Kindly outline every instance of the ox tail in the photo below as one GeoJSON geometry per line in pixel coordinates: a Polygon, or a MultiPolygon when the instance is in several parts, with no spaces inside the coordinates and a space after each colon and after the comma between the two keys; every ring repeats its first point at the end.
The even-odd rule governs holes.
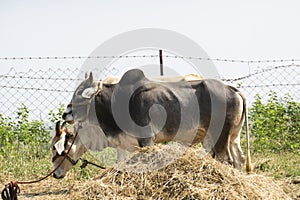
{"type": "Polygon", "coordinates": [[[248,173],[252,172],[252,168],[250,152],[250,140],[249,133],[248,118],[248,114],[246,100],[245,96],[240,92],[238,92],[238,93],[241,97],[243,101],[243,114],[245,119],[246,139],[246,170],[248,173]]]}

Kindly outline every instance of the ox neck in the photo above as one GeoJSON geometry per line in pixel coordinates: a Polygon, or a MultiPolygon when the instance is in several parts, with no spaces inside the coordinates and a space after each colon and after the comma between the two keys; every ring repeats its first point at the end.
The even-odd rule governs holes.
{"type": "Polygon", "coordinates": [[[96,96],[95,96],[90,100],[90,104],[88,105],[87,116],[86,120],[81,123],[95,124],[98,124],[97,119],[95,105],[95,100],[96,96]]]}

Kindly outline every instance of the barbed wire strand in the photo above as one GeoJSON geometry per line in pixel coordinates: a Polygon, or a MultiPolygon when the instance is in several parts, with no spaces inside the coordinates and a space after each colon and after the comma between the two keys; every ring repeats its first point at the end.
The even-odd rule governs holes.
{"type": "Polygon", "coordinates": [[[29,87],[13,86],[0,85],[0,88],[14,89],[27,90],[43,91],[56,92],[74,93],[74,90],[69,90],[53,89],[39,88],[29,87]]]}
{"type": "MultiPolygon", "coordinates": [[[[75,91],[73,90],[69,90],[53,89],[39,88],[29,87],[11,86],[0,85],[0,88],[18,89],[25,90],[31,90],[42,91],[59,92],[72,93],[75,91]]],[[[300,86],[300,83],[288,83],[284,84],[280,83],[281,84],[271,84],[259,85],[255,85],[239,86],[239,88],[252,88],[267,87],[265,88],[271,87],[275,87],[292,86],[300,86]]]]}
{"type": "MultiPolygon", "coordinates": [[[[159,55],[151,54],[149,55],[122,55],[118,56],[114,55],[100,56],[39,56],[19,57],[0,57],[0,60],[4,61],[11,60],[61,60],[82,59],[113,59],[134,58],[152,58],[159,57],[159,55]]],[[[296,58],[297,59],[275,59],[255,60],[231,59],[217,58],[207,58],[199,57],[185,56],[167,55],[162,56],[166,58],[183,59],[194,59],[206,61],[226,62],[239,63],[268,63],[289,62],[300,62],[300,59],[296,58]]]]}
{"type": "Polygon", "coordinates": [[[248,75],[242,77],[229,79],[222,78],[223,81],[237,81],[249,78],[253,76],[254,76],[267,72],[273,71],[279,69],[293,67],[300,67],[300,65],[296,64],[291,64],[287,65],[283,65],[267,68],[268,69],[263,69],[259,71],[253,73],[249,73],[248,75]]]}
{"type": "MultiPolygon", "coordinates": [[[[20,72],[21,75],[10,75],[11,71],[14,71],[15,74],[17,72],[15,72],[14,68],[11,68],[9,72],[6,74],[4,74],[0,75],[0,78],[6,79],[5,78],[19,79],[23,79],[42,80],[52,80],[59,81],[57,80],[66,81],[80,81],[84,79],[80,78],[62,77],[45,77],[41,75],[37,76],[30,76],[28,74],[34,71],[30,70],[27,72],[20,72]]],[[[260,70],[253,73],[249,73],[248,75],[236,78],[231,78],[227,79],[225,78],[221,78],[222,81],[233,82],[249,78],[263,73],[272,71],[285,68],[296,67],[300,67],[300,64],[290,64],[286,65],[272,66],[272,67],[260,70]]],[[[40,70],[35,73],[37,75],[39,74],[37,73],[45,73],[50,72],[48,71],[52,69],[49,69],[45,70],[40,70]]],[[[77,67],[74,71],[79,70],[77,67]]],[[[60,71],[64,71],[63,69],[59,69],[60,71]]],[[[70,68],[66,69],[69,70],[69,69],[70,68]]]]}
{"type": "Polygon", "coordinates": [[[133,55],[117,56],[113,56],[109,55],[107,56],[39,56],[21,57],[0,57],[0,60],[59,60],[78,59],[108,59],[125,58],[151,58],[158,57],[158,55],[133,55]]]}

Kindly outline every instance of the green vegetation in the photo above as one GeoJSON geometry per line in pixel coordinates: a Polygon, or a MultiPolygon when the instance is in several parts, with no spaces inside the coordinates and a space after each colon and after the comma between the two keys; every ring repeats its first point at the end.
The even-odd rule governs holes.
{"type": "MultiPolygon", "coordinates": [[[[277,178],[290,177],[300,177],[300,171],[300,103],[294,101],[288,94],[282,99],[278,99],[275,93],[271,92],[267,101],[264,104],[261,97],[257,95],[254,103],[249,110],[249,116],[251,135],[251,148],[253,161],[255,165],[256,172],[267,173],[277,178]]],[[[30,113],[28,109],[23,103],[17,111],[17,117],[13,119],[0,113],[0,181],[4,183],[10,180],[24,180],[34,179],[45,175],[52,169],[50,145],[51,139],[50,134],[45,125],[44,121],[38,120],[29,120],[30,113]]],[[[101,153],[87,153],[84,157],[97,162],[95,157],[100,160],[107,166],[112,165],[116,158],[116,152],[110,148],[101,153]]],[[[79,164],[69,174],[77,179],[91,179],[97,174],[98,169],[91,166],[83,170],[79,169],[79,164]]],[[[59,120],[61,115],[64,110],[64,105],[60,105],[57,111],[50,111],[48,116],[51,123],[59,120]]],[[[241,137],[243,145],[245,137],[241,137]]]]}
{"type": "Polygon", "coordinates": [[[252,106],[249,110],[249,121],[251,133],[251,148],[252,156],[256,172],[261,173],[266,173],[277,178],[293,177],[299,180],[300,172],[300,102],[295,102],[291,96],[287,94],[281,99],[278,98],[277,94],[271,91],[268,95],[268,98],[265,103],[260,96],[256,95],[255,100],[252,106]]]}
{"type": "Polygon", "coordinates": [[[258,94],[252,107],[249,112],[251,134],[253,138],[252,147],[255,152],[271,152],[275,153],[286,152],[290,152],[299,153],[300,147],[300,103],[295,102],[291,96],[287,95],[280,100],[279,100],[275,92],[269,92],[269,97],[266,103],[263,103],[260,96],[258,94]]]}
{"type": "Polygon", "coordinates": [[[50,134],[46,129],[43,121],[37,120],[29,121],[29,110],[23,103],[17,111],[17,116],[14,120],[1,114],[0,115],[0,162],[2,166],[0,166],[1,170],[1,178],[5,178],[5,176],[12,176],[17,178],[30,176],[31,177],[38,174],[46,172],[49,167],[45,161],[46,159],[50,159],[49,148],[50,134]]]}
{"type": "Polygon", "coordinates": [[[0,152],[3,156],[11,153],[11,151],[17,151],[21,155],[28,150],[32,151],[28,158],[30,159],[33,157],[44,157],[48,152],[48,145],[50,138],[48,131],[46,131],[45,126],[43,121],[35,120],[29,122],[29,112],[27,107],[23,103],[18,110],[16,119],[12,120],[10,117],[6,117],[0,114],[0,152]]]}
{"type": "MultiPolygon", "coordinates": [[[[29,109],[22,103],[20,107],[17,111],[15,120],[0,113],[0,173],[0,182],[6,182],[12,180],[29,180],[39,178],[45,175],[52,170],[52,164],[51,159],[52,157],[50,149],[51,138],[49,129],[54,129],[54,125],[57,120],[62,120],[61,117],[65,107],[62,103],[56,111],[50,111],[48,115],[48,120],[54,123],[51,127],[45,127],[45,122],[40,120],[29,120],[29,109]]],[[[100,164],[95,158],[96,157],[101,160],[105,160],[105,165],[112,165],[116,159],[116,152],[112,149],[109,148],[99,153],[86,153],[83,158],[93,161],[100,164]]],[[[84,170],[79,170],[80,166],[76,165],[70,174],[78,179],[91,179],[97,174],[98,169],[93,167],[89,167],[84,170]]]]}

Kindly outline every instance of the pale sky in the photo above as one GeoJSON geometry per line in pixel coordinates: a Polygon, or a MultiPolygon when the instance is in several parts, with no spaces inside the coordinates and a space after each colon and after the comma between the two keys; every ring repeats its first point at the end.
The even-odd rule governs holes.
{"type": "MultiPolygon", "coordinates": [[[[9,1],[0,0],[0,57],[25,56],[87,56],[98,46],[103,42],[118,34],[140,28],[160,28],[175,31],[188,37],[200,45],[211,58],[244,59],[248,60],[269,59],[300,59],[300,1],[295,0],[287,1],[264,1],[260,0],[246,1],[231,0],[223,1],[219,0],[205,1],[187,0],[181,1],[157,0],[145,1],[137,0],[119,1],[115,0],[107,1],[102,0],[94,1],[69,1],[65,0],[57,1],[19,1],[15,0],[9,1]]],[[[83,61],[42,61],[29,63],[17,61],[0,61],[0,74],[5,73],[11,67],[21,70],[33,68],[53,67],[57,66],[64,67],[80,66],[83,61]]],[[[231,76],[248,73],[246,65],[214,63],[223,74],[231,76]]]]}

